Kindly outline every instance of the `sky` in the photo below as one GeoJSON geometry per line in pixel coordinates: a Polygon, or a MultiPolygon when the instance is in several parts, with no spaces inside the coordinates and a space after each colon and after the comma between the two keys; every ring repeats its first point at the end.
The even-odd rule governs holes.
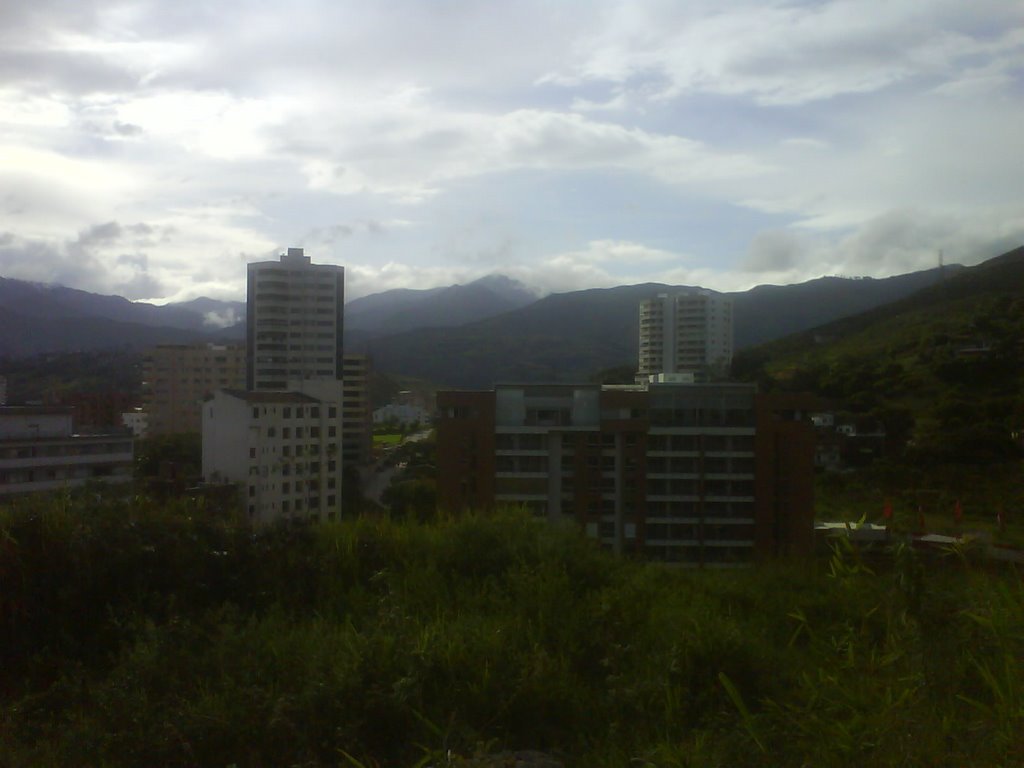
{"type": "Polygon", "coordinates": [[[0,4],[0,275],[162,303],[196,298],[245,299],[245,263],[276,258],[286,247],[303,247],[314,262],[345,265],[348,299],[392,288],[425,288],[505,273],[540,293],[652,281],[725,290],[798,282],[823,275],[889,276],[949,263],[974,264],[1024,243],[1024,3],[1009,0],[643,1],[530,2],[271,0],[34,0],[0,4]]]}

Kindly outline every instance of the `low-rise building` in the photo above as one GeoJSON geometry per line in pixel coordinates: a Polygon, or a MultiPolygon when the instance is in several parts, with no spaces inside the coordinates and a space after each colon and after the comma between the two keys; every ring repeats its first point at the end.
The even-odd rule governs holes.
{"type": "Polygon", "coordinates": [[[135,408],[138,404],[138,398],[125,392],[75,392],[60,397],[56,404],[73,408],[73,427],[76,432],[102,431],[117,430],[122,426],[122,414],[135,408]]]}
{"type": "Polygon", "coordinates": [[[133,461],[133,436],[126,432],[111,432],[96,434],[76,434],[73,429],[73,409],[68,407],[27,406],[23,407],[0,407],[0,497],[38,491],[46,491],[79,486],[91,481],[110,483],[128,482],[132,479],[133,461]]]}
{"type": "Polygon", "coordinates": [[[761,558],[813,549],[813,471],[814,433],[799,397],[760,396],[753,385],[654,383],[622,387],[583,384],[501,385],[488,392],[438,392],[438,489],[441,504],[449,509],[489,509],[501,504],[520,505],[549,520],[576,520],[588,534],[615,551],[683,564],[722,567],[747,564],[761,558]]]}
{"type": "Polygon", "coordinates": [[[342,459],[341,381],[292,381],[287,391],[218,390],[203,406],[203,476],[208,483],[234,482],[240,486],[243,506],[250,520],[259,524],[283,520],[337,519],[341,513],[342,459]]]}
{"type": "Polygon", "coordinates": [[[430,419],[430,415],[424,408],[414,405],[391,403],[373,411],[373,421],[374,425],[394,424],[399,426],[412,427],[428,423],[430,419]]]}
{"type": "Polygon", "coordinates": [[[148,432],[148,413],[140,408],[135,408],[121,414],[121,424],[132,433],[135,438],[143,438],[147,436],[148,432]]]}

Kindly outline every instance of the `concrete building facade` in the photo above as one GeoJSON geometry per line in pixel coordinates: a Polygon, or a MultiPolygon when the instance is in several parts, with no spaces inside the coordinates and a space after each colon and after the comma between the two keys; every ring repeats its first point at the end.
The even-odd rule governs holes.
{"type": "Polygon", "coordinates": [[[342,467],[342,438],[340,426],[342,395],[340,382],[320,381],[295,381],[290,389],[281,391],[220,390],[203,406],[203,475],[208,483],[229,482],[237,484],[242,488],[243,507],[252,523],[263,524],[279,520],[322,520],[338,518],[341,509],[342,467]]]}
{"type": "Polygon", "coordinates": [[[489,392],[443,392],[438,394],[438,487],[441,504],[448,509],[488,509],[501,504],[521,505],[550,520],[575,520],[591,536],[612,550],[687,565],[729,567],[784,553],[809,551],[813,544],[813,430],[796,402],[782,402],[756,394],[754,386],[734,384],[655,384],[633,387],[559,385],[502,385],[489,392]]]}
{"type": "Polygon", "coordinates": [[[143,361],[143,393],[144,409],[147,415],[147,435],[152,436],[181,433],[198,433],[201,428],[202,403],[219,388],[244,388],[246,369],[246,349],[241,345],[198,344],[194,345],[160,345],[149,350],[143,361]]]}
{"type": "Polygon", "coordinates": [[[344,396],[342,413],[343,449],[343,461],[346,467],[364,467],[372,461],[372,414],[369,390],[369,380],[371,368],[370,360],[366,355],[347,354],[343,355],[343,386],[344,396]]]}
{"type": "Polygon", "coordinates": [[[276,261],[250,263],[247,267],[247,367],[245,389],[250,390],[283,390],[290,379],[326,379],[341,380],[343,376],[343,348],[344,270],[342,266],[313,264],[302,248],[290,248],[276,261]]]}
{"type": "Polygon", "coordinates": [[[75,432],[115,431],[123,427],[122,414],[138,405],[138,398],[123,392],[75,392],[60,397],[57,404],[73,408],[73,428],[75,432]]]}
{"type": "Polygon", "coordinates": [[[718,379],[727,376],[733,353],[733,303],[731,297],[709,290],[691,290],[673,294],[661,294],[654,298],[641,301],[639,311],[639,344],[638,377],[644,378],[656,374],[693,373],[701,380],[718,379]]]}
{"type": "Polygon", "coordinates": [[[76,434],[73,429],[73,409],[69,407],[30,406],[26,407],[0,407],[0,498],[18,494],[80,486],[91,481],[107,483],[126,483],[132,480],[133,462],[133,436],[124,431],[98,434],[76,434]]]}

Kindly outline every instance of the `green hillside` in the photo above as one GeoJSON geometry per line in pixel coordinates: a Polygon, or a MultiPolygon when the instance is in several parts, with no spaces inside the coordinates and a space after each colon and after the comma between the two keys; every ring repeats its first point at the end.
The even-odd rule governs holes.
{"type": "Polygon", "coordinates": [[[864,420],[877,419],[885,425],[894,450],[920,462],[950,462],[984,464],[1019,456],[1012,436],[1024,430],[1024,251],[1023,247],[972,268],[960,270],[945,281],[898,302],[738,354],[733,371],[740,378],[759,381],[767,388],[811,391],[831,399],[838,408],[864,420]]]}

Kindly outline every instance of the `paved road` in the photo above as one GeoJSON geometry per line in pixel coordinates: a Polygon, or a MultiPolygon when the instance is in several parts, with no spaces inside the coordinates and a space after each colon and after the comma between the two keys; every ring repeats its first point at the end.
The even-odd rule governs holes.
{"type": "MultiPolygon", "coordinates": [[[[363,496],[377,503],[381,503],[381,496],[390,483],[392,478],[399,468],[394,466],[385,466],[382,462],[378,462],[372,469],[368,478],[364,481],[363,496]]],[[[427,429],[407,436],[402,442],[419,442],[430,436],[432,429],[427,429]]]]}

